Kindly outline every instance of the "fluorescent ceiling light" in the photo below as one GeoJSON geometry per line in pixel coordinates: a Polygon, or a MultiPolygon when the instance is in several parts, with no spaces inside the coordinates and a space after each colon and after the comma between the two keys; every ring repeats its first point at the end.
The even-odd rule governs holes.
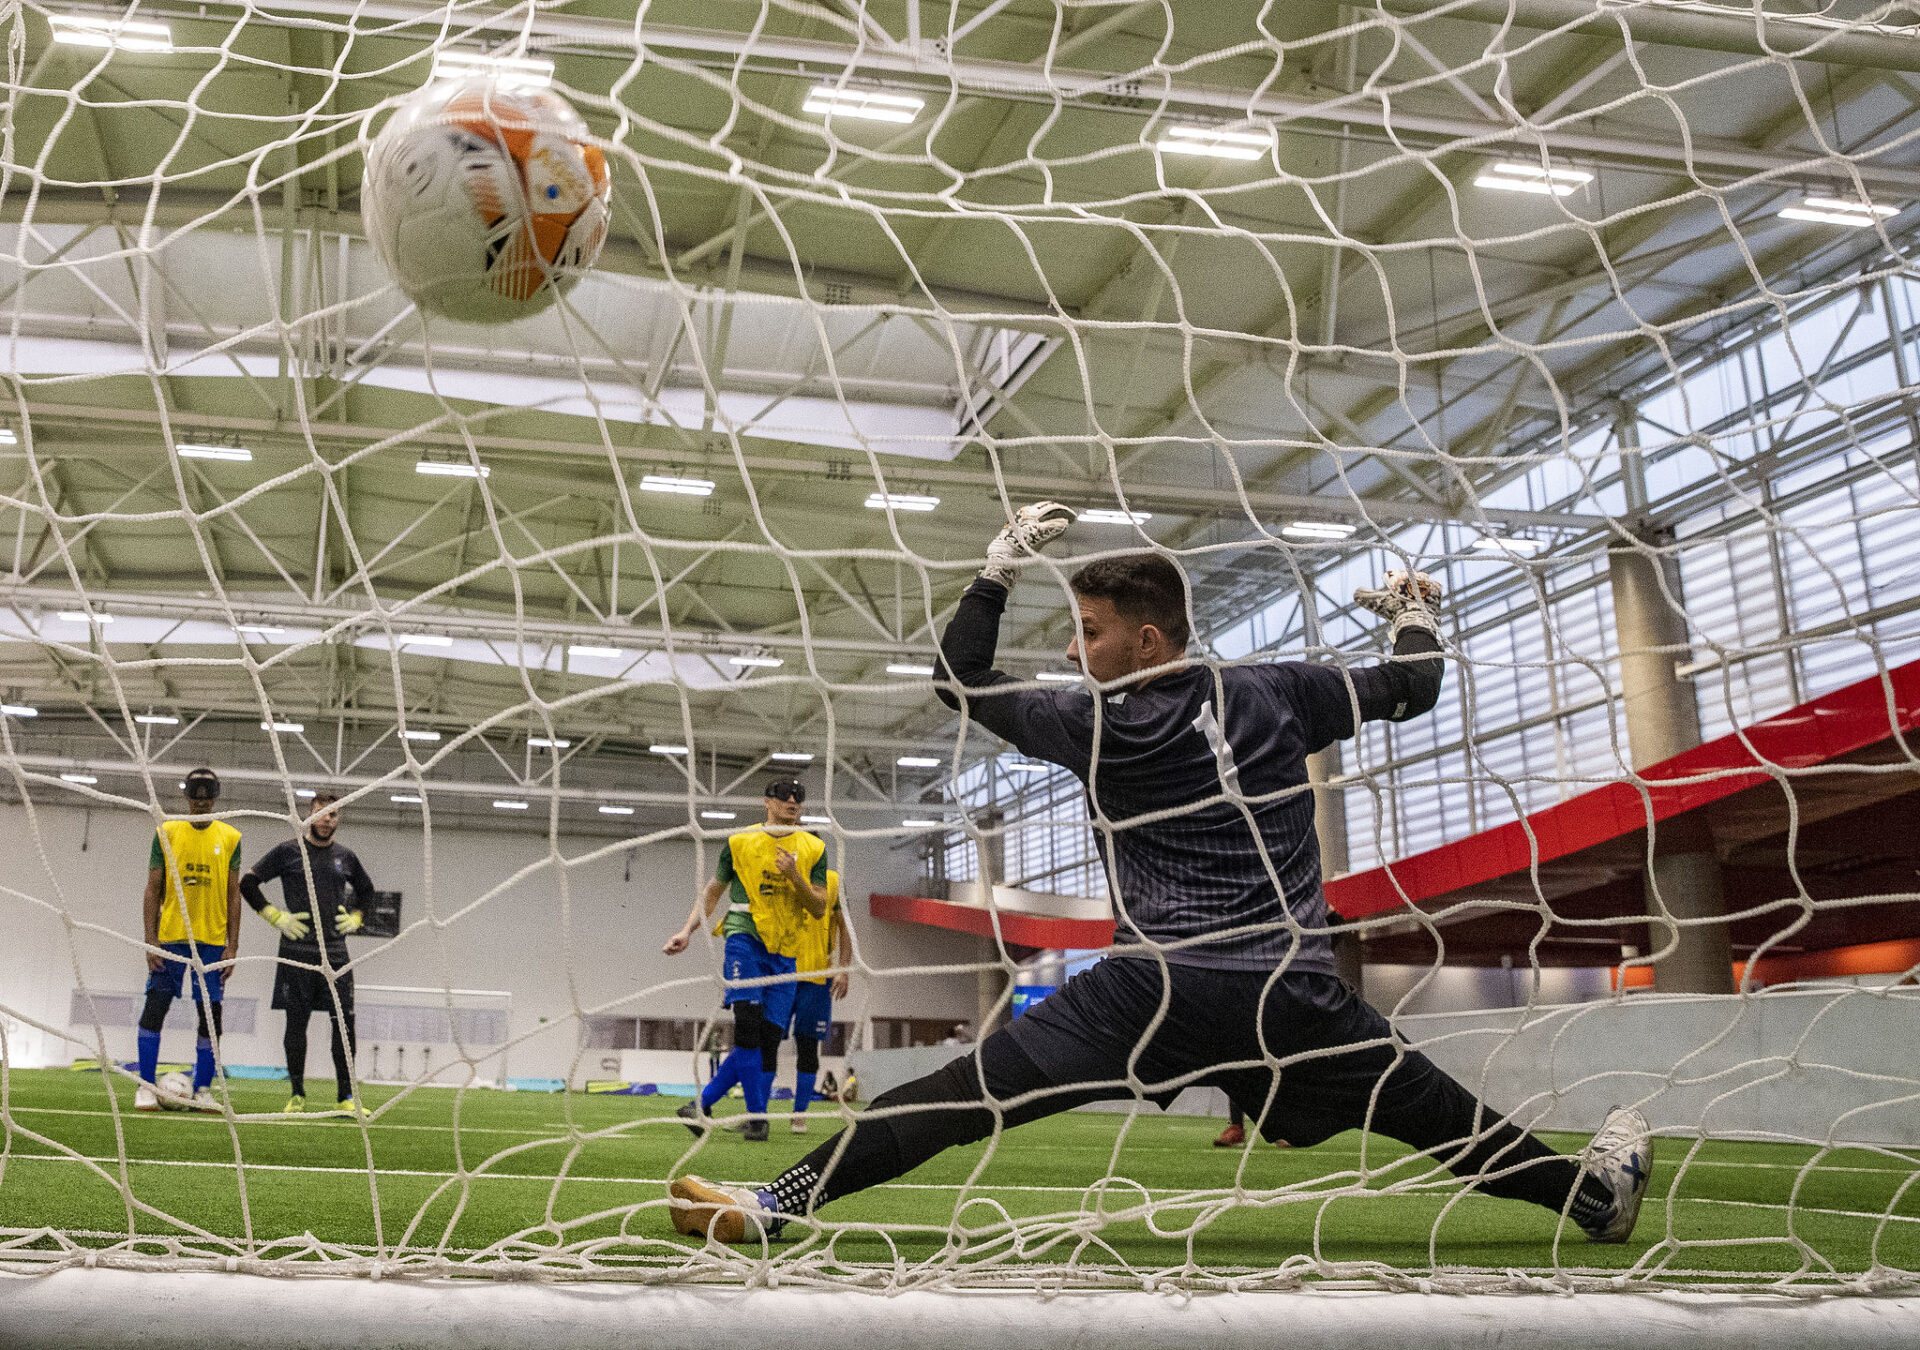
{"type": "Polygon", "coordinates": [[[1273,144],[1272,134],[1264,130],[1236,131],[1222,127],[1190,124],[1175,124],[1168,127],[1157,144],[1158,149],[1165,152],[1250,161],[1264,157],[1273,144]]]}
{"type": "Polygon", "coordinates": [[[0,703],[0,715],[11,716],[19,718],[30,718],[39,716],[39,710],[32,706],[0,703]]]}
{"type": "Polygon", "coordinates": [[[941,828],[945,825],[943,821],[929,819],[906,819],[901,822],[904,827],[926,829],[941,828]]]}
{"type": "Polygon", "coordinates": [[[55,15],[50,18],[53,40],[60,44],[148,53],[171,53],[174,49],[169,26],[161,23],[76,15],[55,15]]]}
{"type": "Polygon", "coordinates": [[[802,110],[807,113],[832,117],[846,117],[902,124],[911,123],[924,107],[924,100],[913,96],[860,88],[837,88],[815,85],[808,94],[802,110]]]}
{"type": "Polygon", "coordinates": [[[470,461],[453,461],[422,459],[416,463],[415,472],[422,475],[470,478],[485,478],[490,476],[490,467],[483,464],[476,468],[470,461]]]}
{"type": "Polygon", "coordinates": [[[407,729],[401,733],[405,740],[423,742],[439,742],[442,738],[441,733],[431,730],[407,729]]]}
{"type": "Polygon", "coordinates": [[[1471,546],[1475,551],[1532,556],[1540,552],[1546,547],[1542,541],[1533,538],[1484,535],[1475,538],[1471,546]]]}
{"type": "Polygon", "coordinates": [[[657,743],[649,746],[649,752],[658,755],[668,756],[685,755],[689,753],[689,747],[684,745],[665,743],[657,743]]]}
{"type": "Polygon", "coordinates": [[[78,784],[91,785],[95,784],[99,781],[95,776],[82,773],[63,773],[59,775],[62,781],[78,784]]]}
{"type": "Polygon", "coordinates": [[[785,664],[781,658],[766,656],[743,656],[729,657],[729,663],[737,667],[760,668],[776,668],[785,664]]]}
{"type": "Polygon", "coordinates": [[[1011,772],[1030,774],[1051,772],[1054,766],[1044,762],[1025,760],[1017,760],[1003,766],[1006,771],[1011,772]]]}
{"type": "Polygon", "coordinates": [[[554,62],[538,58],[500,56],[454,50],[443,50],[435,54],[430,78],[435,81],[462,79],[474,76],[490,76],[504,89],[535,89],[551,87],[554,71],[554,62]]]}
{"type": "Polygon", "coordinates": [[[492,806],[496,809],[522,811],[528,809],[529,804],[525,801],[501,799],[492,801],[492,806]]]}
{"type": "Polygon", "coordinates": [[[106,624],[114,621],[114,615],[103,613],[95,613],[91,614],[81,611],[59,611],[56,617],[62,621],[76,623],[93,623],[106,624]]]}
{"type": "Polygon", "coordinates": [[[814,753],[808,752],[775,751],[771,753],[770,758],[776,761],[798,763],[809,763],[815,758],[814,753]]]}
{"type": "Polygon", "coordinates": [[[417,794],[390,794],[390,802],[405,804],[420,804],[423,798],[417,794]]]}
{"type": "Polygon", "coordinates": [[[1135,525],[1144,523],[1152,518],[1152,513],[1135,511],[1125,511],[1103,508],[1092,508],[1080,512],[1077,518],[1082,523],[1123,525],[1135,525]]]}
{"type": "Polygon", "coordinates": [[[299,734],[304,732],[304,724],[299,722],[281,721],[263,721],[260,725],[261,729],[278,733],[299,734]]]}
{"type": "Polygon", "coordinates": [[[1357,527],[1352,524],[1298,520],[1286,525],[1281,531],[1284,536],[1299,539],[1326,541],[1337,541],[1349,538],[1356,532],[1357,527]]]}
{"type": "Polygon", "coordinates": [[[180,457],[233,462],[250,462],[253,458],[251,450],[245,447],[224,445],[178,442],[176,446],[180,457]]]}
{"type": "Polygon", "coordinates": [[[176,716],[160,714],[136,714],[133,719],[137,724],[159,726],[170,726],[179,724],[180,718],[176,716]]]}
{"type": "Polygon", "coordinates": [[[899,511],[930,512],[939,506],[941,498],[935,496],[873,492],[867,498],[864,505],[871,509],[890,509],[899,511]]]}
{"type": "Polygon", "coordinates": [[[6,428],[0,428],[0,446],[13,446],[18,444],[18,436],[13,430],[6,428]]]}
{"type": "Polygon", "coordinates": [[[901,676],[924,677],[931,677],[934,673],[934,667],[930,666],[901,663],[893,663],[886,666],[887,673],[901,676]]]}
{"type": "Polygon", "coordinates": [[[1538,165],[1502,161],[1492,164],[1473,181],[1477,187],[1559,197],[1570,195],[1578,187],[1593,181],[1594,175],[1586,171],[1557,168],[1542,168],[1538,165]]]}
{"type": "Polygon", "coordinates": [[[452,637],[438,634],[411,633],[407,634],[396,634],[393,638],[393,642],[400,645],[442,648],[450,647],[453,641],[452,637]]]}
{"type": "Polygon", "coordinates": [[[806,824],[824,825],[833,823],[830,816],[811,814],[803,814],[800,818],[801,823],[806,824]]]}
{"type": "Polygon", "coordinates": [[[624,653],[618,648],[585,645],[569,645],[567,651],[570,656],[581,658],[600,659],[619,659],[624,653]]]}
{"type": "Polygon", "coordinates": [[[729,811],[709,810],[702,810],[699,814],[702,819],[715,820],[732,820],[737,817],[737,813],[729,811]]]}
{"type": "Polygon", "coordinates": [[[311,799],[317,796],[316,790],[312,789],[296,789],[294,795],[299,799],[311,799]]]}
{"type": "Polygon", "coordinates": [[[1077,683],[1082,680],[1082,676],[1077,674],[1049,671],[1043,671],[1038,673],[1036,678],[1040,681],[1054,683],[1077,683]]]}
{"type": "Polygon", "coordinates": [[[1793,220],[1838,225],[1854,228],[1868,228],[1878,220],[1897,215],[1900,208],[1844,199],[1824,197],[1807,197],[1800,204],[1783,209],[1778,213],[1781,217],[1793,220]]]}
{"type": "Polygon", "coordinates": [[[713,481],[697,478],[649,474],[643,476],[641,487],[643,491],[701,497],[711,496],[715,486],[713,481]]]}
{"type": "Polygon", "coordinates": [[[233,628],[236,634],[263,637],[281,636],[285,630],[279,627],[261,624],[234,624],[233,628]]]}
{"type": "Polygon", "coordinates": [[[600,814],[622,816],[632,816],[635,812],[635,808],[630,806],[614,805],[600,805],[597,809],[600,814]]]}
{"type": "Polygon", "coordinates": [[[571,747],[571,740],[563,738],[529,737],[528,744],[531,748],[566,749],[571,747]]]}
{"type": "Polygon", "coordinates": [[[942,762],[939,758],[922,756],[902,756],[897,758],[896,763],[899,767],[912,768],[936,768],[941,766],[942,762]]]}

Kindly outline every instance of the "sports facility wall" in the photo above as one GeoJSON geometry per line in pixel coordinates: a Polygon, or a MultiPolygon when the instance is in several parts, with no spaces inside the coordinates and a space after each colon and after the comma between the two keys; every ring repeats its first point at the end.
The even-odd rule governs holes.
{"type": "MultiPolygon", "coordinates": [[[[350,945],[361,984],[510,991],[512,1002],[510,1067],[512,1077],[573,1077],[580,1011],[658,1018],[703,1018],[718,1009],[717,961],[699,945],[678,959],[663,957],[659,946],[684,918],[699,885],[693,846],[684,840],[644,845],[628,864],[624,850],[565,870],[564,895],[558,868],[543,868],[493,894],[503,881],[548,856],[541,834],[435,829],[432,838],[433,891],[428,894],[421,833],[354,821],[349,814],[340,838],[360,855],[379,887],[403,892],[403,936],[395,941],[355,938],[350,945]]],[[[144,960],[136,948],[151,822],[135,812],[36,808],[37,838],[20,806],[0,803],[0,852],[10,863],[0,914],[0,983],[9,1006],[73,1038],[19,1024],[8,1026],[7,1056],[17,1068],[61,1064],[95,1054],[86,1026],[67,1027],[73,994],[82,981],[94,995],[138,993],[145,980],[144,960]],[[66,907],[69,921],[22,896],[66,907]]],[[[918,864],[910,852],[851,840],[845,853],[829,853],[848,883],[848,913],[862,957],[878,971],[976,962],[980,947],[968,936],[874,922],[866,915],[866,894],[910,887],[918,864]]],[[[978,995],[974,972],[860,975],[835,1017],[856,1022],[879,1015],[973,1017],[978,995]]],[[[268,1010],[276,934],[243,907],[241,967],[229,983],[229,1000],[256,999],[252,1030],[230,1026],[223,1050],[230,1064],[280,1065],[282,1018],[268,1010]]],[[[292,833],[279,823],[241,819],[245,860],[292,833]]],[[[309,1073],[331,1078],[324,1024],[316,1017],[310,1031],[309,1073]]],[[[132,1019],[106,1030],[106,1053],[125,1060],[135,1051],[132,1019]]],[[[191,1028],[176,1033],[170,1022],[162,1057],[185,1058],[193,1048],[191,1028]]],[[[578,842],[576,856],[604,846],[598,839],[578,842]]]]}

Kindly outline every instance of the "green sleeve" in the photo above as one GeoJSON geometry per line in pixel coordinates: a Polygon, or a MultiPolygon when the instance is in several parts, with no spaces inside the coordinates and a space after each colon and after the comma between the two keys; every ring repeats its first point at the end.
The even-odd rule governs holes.
{"type": "Polygon", "coordinates": [[[240,841],[236,840],[229,863],[229,869],[230,873],[238,871],[241,867],[242,846],[240,841]]]}
{"type": "Polygon", "coordinates": [[[811,871],[810,880],[812,884],[825,887],[827,883],[827,873],[828,869],[826,855],[824,851],[811,871]]]}
{"type": "Polygon", "coordinates": [[[715,875],[715,879],[722,883],[733,883],[736,879],[736,872],[730,843],[724,845],[719,853],[719,857],[715,875]]]}
{"type": "Polygon", "coordinates": [[[153,836],[150,852],[149,867],[154,868],[165,867],[165,855],[160,833],[156,830],[153,836]]]}

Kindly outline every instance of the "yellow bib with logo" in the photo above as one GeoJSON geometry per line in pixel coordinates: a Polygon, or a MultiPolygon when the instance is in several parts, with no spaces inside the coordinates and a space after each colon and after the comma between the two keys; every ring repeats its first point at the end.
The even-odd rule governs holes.
{"type": "Polygon", "coordinates": [[[158,941],[164,943],[192,941],[196,943],[225,946],[228,938],[228,909],[229,867],[242,837],[238,829],[222,821],[212,821],[201,830],[185,819],[163,822],[159,827],[168,882],[159,920],[158,941]]]}
{"type": "MultiPolygon", "coordinates": [[[[760,939],[769,952],[779,955],[793,955],[799,921],[809,918],[793,886],[776,865],[781,850],[794,854],[800,874],[807,878],[825,855],[825,843],[807,831],[796,830],[777,836],[759,828],[735,834],[728,841],[736,879],[747,900],[749,912],[760,939]]],[[[737,892],[729,898],[730,910],[741,903],[737,892]]]]}
{"type": "Polygon", "coordinates": [[[799,921],[794,953],[797,973],[824,971],[833,965],[834,919],[839,899],[840,876],[836,871],[829,869],[827,873],[827,888],[828,900],[826,913],[818,920],[803,912],[799,921]]]}

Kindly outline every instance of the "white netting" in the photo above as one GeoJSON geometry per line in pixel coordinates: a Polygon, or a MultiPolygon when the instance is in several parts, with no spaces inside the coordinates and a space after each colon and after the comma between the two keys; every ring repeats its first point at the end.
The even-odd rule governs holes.
{"type": "MultiPolygon", "coordinates": [[[[1913,1116],[1920,917],[1910,825],[1919,569],[1910,200],[1920,188],[1908,7],[1833,6],[1816,16],[1646,2],[1559,18],[1531,5],[909,4],[708,8],[316,2],[291,10],[166,4],[9,10],[0,230],[9,405],[0,411],[1,691],[0,1263],[906,1286],[1616,1288],[1894,1289],[1920,1269],[1913,1116]],[[719,1035],[717,944],[657,953],[773,769],[804,773],[856,935],[827,1064],[878,1088],[938,1064],[913,1050],[1031,999],[1097,954],[1107,881],[1078,783],[950,717],[929,682],[936,637],[1008,511],[1045,496],[1082,508],[1082,521],[1014,593],[999,665],[1044,688],[1073,629],[1062,580],[1081,561],[1152,546],[1182,565],[1205,661],[1369,660],[1381,635],[1351,593],[1408,564],[1445,581],[1448,682],[1432,715],[1363,732],[1316,770],[1322,849],[1375,1005],[1488,1103],[1572,1150],[1612,1103],[1638,1104],[1663,1136],[1660,1173],[1633,1246],[1593,1249],[1543,1211],[1466,1194],[1444,1169],[1353,1133],[1297,1152],[1208,1148],[1222,1103],[1195,1084],[1168,1117],[1134,1101],[1022,1128],[826,1210],[792,1242],[728,1251],[675,1238],[662,1186],[686,1170],[763,1183],[800,1150],[689,1139],[659,1104],[705,1082],[719,1035]],[[224,1115],[133,1117],[127,1063],[145,977],[140,895],[152,834],[196,764],[217,768],[249,862],[290,834],[314,790],[336,790],[393,921],[353,941],[365,1121],[284,1122],[271,932],[244,913],[220,1051],[224,1115]],[[397,104],[434,75],[505,57],[573,102],[612,168],[612,237],[595,270],[543,315],[493,329],[422,316],[372,258],[356,210],[363,154],[397,104]]],[[[190,1054],[193,1013],[176,1002],[161,1059],[190,1054]]],[[[323,1017],[309,1073],[327,1089],[323,1017]]]]}

